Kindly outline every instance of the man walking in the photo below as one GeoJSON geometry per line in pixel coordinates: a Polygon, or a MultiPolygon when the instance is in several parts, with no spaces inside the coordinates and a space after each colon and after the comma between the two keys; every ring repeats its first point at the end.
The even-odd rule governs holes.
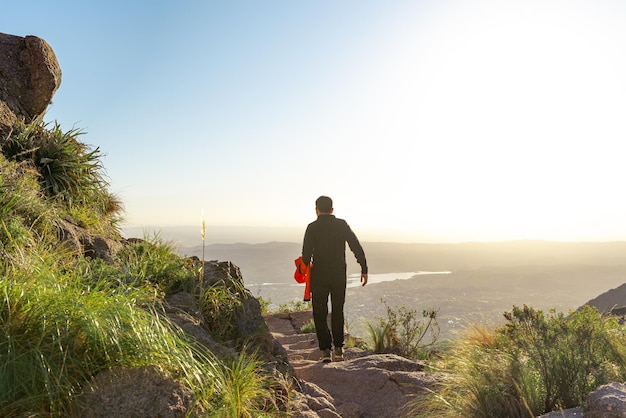
{"type": "Polygon", "coordinates": [[[307,266],[312,261],[310,273],[310,284],[312,299],[313,316],[319,347],[322,352],[322,362],[331,362],[331,349],[334,345],[332,360],[339,361],[343,360],[344,328],[344,307],[347,279],[345,251],[346,241],[361,267],[361,282],[364,287],[367,283],[368,277],[368,269],[364,251],[356,236],[345,220],[336,218],[333,214],[333,203],[331,197],[321,196],[316,201],[316,208],[317,220],[308,225],[304,237],[302,253],[302,259],[307,266]],[[331,302],[331,330],[329,330],[327,320],[329,295],[331,302]]]}

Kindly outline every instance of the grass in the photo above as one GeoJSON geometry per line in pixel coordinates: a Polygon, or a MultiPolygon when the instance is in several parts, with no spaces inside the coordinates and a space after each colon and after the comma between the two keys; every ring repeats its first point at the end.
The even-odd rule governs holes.
{"type": "Polygon", "coordinates": [[[83,132],[75,129],[63,131],[57,122],[50,126],[39,119],[30,124],[18,123],[14,127],[13,132],[2,144],[1,151],[6,160],[20,164],[35,172],[40,187],[36,189],[47,197],[49,203],[63,210],[64,216],[72,220],[75,224],[102,232],[116,233],[123,209],[122,202],[108,190],[109,185],[105,178],[104,169],[100,161],[102,155],[98,148],[93,149],[79,140],[83,132]]]}
{"type": "Polygon", "coordinates": [[[302,325],[298,331],[298,333],[304,334],[307,333],[314,333],[317,331],[316,330],[313,318],[311,318],[308,322],[302,325]]]}
{"type": "Polygon", "coordinates": [[[163,294],[170,294],[179,291],[185,291],[192,292],[197,286],[197,279],[201,266],[193,265],[175,254],[174,245],[165,241],[158,234],[146,237],[140,242],[127,245],[117,253],[117,260],[116,267],[119,273],[119,279],[127,285],[141,285],[146,281],[157,287],[163,294]]]}
{"type": "MultiPolygon", "coordinates": [[[[100,161],[101,153],[80,142],[81,131],[63,132],[58,124],[51,126],[36,121],[32,124],[18,123],[9,137],[3,138],[0,161],[0,416],[63,417],[71,415],[73,405],[84,386],[99,372],[118,367],[152,366],[180,382],[195,394],[195,405],[189,416],[275,416],[278,407],[270,387],[275,383],[265,374],[263,364],[252,355],[242,351],[235,359],[222,360],[193,340],[162,315],[162,302],[167,294],[184,290],[199,297],[199,305],[211,324],[229,324],[246,293],[235,285],[223,283],[205,292],[198,292],[199,266],[175,255],[173,247],[156,236],[125,247],[117,253],[113,263],[85,258],[71,251],[59,239],[59,225],[70,222],[100,236],[115,237],[123,206],[109,190],[100,161]]],[[[230,337],[229,330],[217,329],[214,336],[230,337]]]]}
{"type": "Polygon", "coordinates": [[[298,312],[311,310],[312,306],[310,301],[291,301],[291,302],[280,304],[277,311],[280,312],[298,312]]]}
{"type": "Polygon", "coordinates": [[[217,395],[212,401],[215,406],[215,416],[226,418],[234,417],[243,418],[270,416],[270,411],[276,411],[276,404],[267,405],[268,400],[273,399],[269,387],[269,378],[264,374],[261,362],[252,354],[247,354],[245,349],[239,355],[228,364],[216,362],[212,363],[214,373],[219,383],[217,387],[217,395]]]}
{"type": "MultiPolygon", "coordinates": [[[[180,381],[195,393],[197,410],[215,416],[269,416],[277,410],[262,363],[243,351],[233,360],[221,360],[204,348],[197,345],[160,314],[161,293],[159,286],[146,279],[142,285],[137,278],[127,283],[121,282],[111,272],[114,268],[101,262],[73,258],[51,250],[26,254],[22,263],[4,262],[0,279],[0,294],[3,298],[0,308],[0,416],[27,415],[33,411],[47,411],[45,415],[64,417],[70,414],[71,406],[84,385],[98,372],[116,367],[136,367],[152,365],[180,381]]],[[[196,275],[191,273],[191,280],[196,281],[196,275]]],[[[214,314],[224,316],[224,311],[214,314]]]]}
{"type": "Polygon", "coordinates": [[[195,363],[194,356],[187,345],[168,323],[156,313],[154,292],[148,287],[113,287],[107,282],[90,283],[89,291],[84,278],[72,273],[70,268],[60,269],[56,261],[58,253],[37,254],[30,260],[32,268],[26,269],[5,264],[0,282],[0,293],[3,297],[0,319],[0,410],[3,416],[30,410],[49,410],[53,416],[65,416],[68,407],[84,383],[99,371],[116,366],[132,367],[146,365],[156,365],[173,373],[179,373],[184,369],[189,377],[200,373],[200,365],[195,365],[196,371],[192,372],[188,368],[195,363]]]}

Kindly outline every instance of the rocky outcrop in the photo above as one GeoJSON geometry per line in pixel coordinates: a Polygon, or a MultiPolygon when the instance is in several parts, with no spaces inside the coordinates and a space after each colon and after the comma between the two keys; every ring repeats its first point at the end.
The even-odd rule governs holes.
{"type": "Polygon", "coordinates": [[[121,238],[115,239],[104,237],[99,235],[95,235],[86,229],[67,221],[61,221],[56,225],[59,239],[67,245],[74,252],[95,259],[101,259],[107,262],[112,263],[117,252],[125,243],[121,238]]]}
{"type": "Polygon", "coordinates": [[[61,82],[62,75],[61,70],[55,55],[49,44],[44,40],[35,36],[22,37],[0,33],[0,138],[5,137],[10,131],[15,122],[22,118],[30,121],[44,113],[51,101],[61,82]]]}
{"type": "Polygon", "coordinates": [[[391,417],[402,416],[408,412],[409,401],[434,389],[437,383],[443,378],[442,374],[424,370],[424,363],[410,360],[393,354],[372,354],[355,347],[346,348],[344,353],[345,361],[328,363],[321,363],[315,334],[299,334],[298,330],[312,317],[312,312],[281,313],[264,316],[274,337],[285,347],[291,365],[299,382],[298,411],[295,417],[342,417],[346,418],[391,417]]]}
{"type": "MultiPolygon", "coordinates": [[[[166,296],[163,308],[164,315],[195,341],[208,348],[220,358],[226,361],[237,356],[236,345],[245,340],[252,340],[255,352],[267,365],[268,373],[284,376],[287,380],[293,377],[293,370],[288,363],[286,351],[271,335],[261,313],[259,301],[252,296],[243,284],[243,278],[238,267],[231,262],[205,261],[203,286],[225,286],[237,289],[241,303],[233,321],[236,335],[240,336],[241,341],[234,341],[226,344],[216,341],[210,333],[208,324],[199,307],[196,296],[186,292],[180,292],[166,296]]],[[[121,368],[103,372],[95,377],[78,401],[82,416],[95,418],[124,416],[143,417],[185,417],[194,400],[192,395],[176,381],[151,368],[129,369],[121,368]]]]}

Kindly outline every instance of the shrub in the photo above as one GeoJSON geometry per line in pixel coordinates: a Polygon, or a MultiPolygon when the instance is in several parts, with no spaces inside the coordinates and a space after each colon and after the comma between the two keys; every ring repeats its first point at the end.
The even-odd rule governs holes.
{"type": "Polygon", "coordinates": [[[270,311],[270,307],[272,303],[271,299],[266,299],[259,295],[255,297],[259,302],[262,315],[263,315],[271,313],[270,311]]]}
{"type": "Polygon", "coordinates": [[[422,318],[418,318],[417,309],[409,309],[403,306],[395,310],[388,306],[386,302],[380,301],[386,306],[387,318],[378,317],[376,322],[365,321],[366,328],[371,344],[370,349],[376,353],[394,353],[409,358],[418,358],[426,356],[425,349],[435,344],[439,336],[440,331],[437,319],[438,310],[432,308],[422,311],[422,318]],[[431,339],[426,343],[424,339],[428,333],[431,339]]]}
{"type": "MultiPolygon", "coordinates": [[[[529,380],[529,374],[535,375],[541,391],[540,403],[530,406],[542,413],[561,408],[571,408],[582,404],[587,394],[600,385],[615,379],[623,380],[626,376],[624,368],[623,346],[621,342],[624,334],[613,319],[602,318],[596,308],[586,306],[581,310],[566,316],[553,310],[546,316],[542,311],[523,306],[523,308],[515,307],[504,315],[508,322],[498,332],[502,344],[512,356],[511,370],[515,381],[522,383],[529,380]]],[[[529,398],[523,390],[527,385],[520,384],[520,392],[524,398],[529,398]]]]}
{"type": "Polygon", "coordinates": [[[506,325],[492,331],[480,326],[472,326],[444,356],[442,370],[449,373],[438,392],[421,404],[422,410],[421,416],[534,417],[551,411],[581,406],[587,394],[599,386],[614,380],[623,381],[626,377],[624,330],[614,319],[602,317],[595,308],[587,307],[567,315],[551,310],[549,314],[524,306],[505,313],[506,325]]]}

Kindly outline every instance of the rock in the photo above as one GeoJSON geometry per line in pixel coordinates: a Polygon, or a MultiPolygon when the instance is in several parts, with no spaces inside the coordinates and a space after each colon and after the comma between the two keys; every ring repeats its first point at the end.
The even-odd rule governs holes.
{"type": "Polygon", "coordinates": [[[542,415],[536,418],[581,418],[585,416],[581,408],[571,408],[565,410],[555,411],[542,415]]]}
{"type": "MultiPolygon", "coordinates": [[[[222,262],[210,261],[204,263],[203,283],[205,288],[218,285],[227,287],[237,295],[241,304],[237,308],[233,319],[234,333],[237,341],[252,343],[256,351],[263,359],[277,364],[282,373],[292,371],[288,365],[286,352],[282,346],[275,341],[262,315],[260,302],[252,296],[251,292],[245,288],[243,279],[239,267],[229,261],[222,262]]],[[[205,318],[205,322],[210,319],[205,318]]]]}
{"type": "Polygon", "coordinates": [[[14,123],[20,118],[24,118],[29,122],[44,113],[61,83],[62,73],[54,52],[47,42],[40,38],[33,36],[22,37],[0,33],[0,97],[0,138],[9,133],[14,123]]]}
{"type": "Polygon", "coordinates": [[[320,411],[330,409],[325,407],[329,402],[339,416],[346,418],[393,417],[410,412],[404,409],[414,397],[434,389],[443,378],[441,373],[423,371],[426,363],[411,360],[392,354],[372,354],[354,347],[345,347],[344,353],[345,361],[325,364],[318,361],[320,355],[314,334],[298,334],[299,325],[309,317],[311,313],[281,313],[264,316],[266,321],[276,339],[286,348],[289,360],[300,382],[300,392],[306,396],[309,408],[321,416],[320,411]]]}
{"type": "Polygon", "coordinates": [[[621,418],[626,417],[626,384],[614,382],[600,387],[588,395],[587,400],[587,411],[584,416],[587,418],[621,418]]]}
{"type": "Polygon", "coordinates": [[[326,408],[321,410],[317,411],[318,416],[321,418],[342,418],[334,409],[328,408],[326,408]]]}
{"type": "Polygon", "coordinates": [[[77,253],[96,259],[101,259],[109,263],[113,262],[115,256],[117,252],[123,245],[121,239],[117,240],[94,235],[87,230],[72,223],[67,221],[61,221],[56,225],[60,239],[65,242],[77,253]]]}
{"type": "Polygon", "coordinates": [[[103,372],[97,375],[82,395],[77,398],[77,407],[80,412],[79,416],[86,418],[101,418],[118,417],[141,418],[145,417],[182,418],[186,416],[194,400],[193,394],[176,381],[162,374],[156,369],[152,367],[144,367],[140,368],[119,368],[103,372]]]}
{"type": "Polygon", "coordinates": [[[422,371],[423,363],[416,362],[391,354],[373,354],[363,357],[358,357],[347,361],[324,364],[318,362],[296,369],[297,376],[305,380],[312,382],[322,388],[334,398],[337,409],[341,409],[344,403],[349,403],[349,408],[355,411],[354,405],[358,405],[364,417],[397,416],[401,415],[405,406],[412,397],[433,388],[436,382],[436,373],[422,371]]]}
{"type": "Polygon", "coordinates": [[[352,402],[345,402],[337,407],[337,411],[342,418],[364,418],[365,414],[362,408],[359,404],[352,402]]]}
{"type": "Polygon", "coordinates": [[[186,292],[181,292],[166,296],[164,308],[166,316],[186,334],[193,337],[198,343],[208,348],[212,352],[222,359],[233,358],[237,355],[235,350],[218,343],[213,338],[207,330],[206,325],[199,309],[195,296],[186,292]]]}

